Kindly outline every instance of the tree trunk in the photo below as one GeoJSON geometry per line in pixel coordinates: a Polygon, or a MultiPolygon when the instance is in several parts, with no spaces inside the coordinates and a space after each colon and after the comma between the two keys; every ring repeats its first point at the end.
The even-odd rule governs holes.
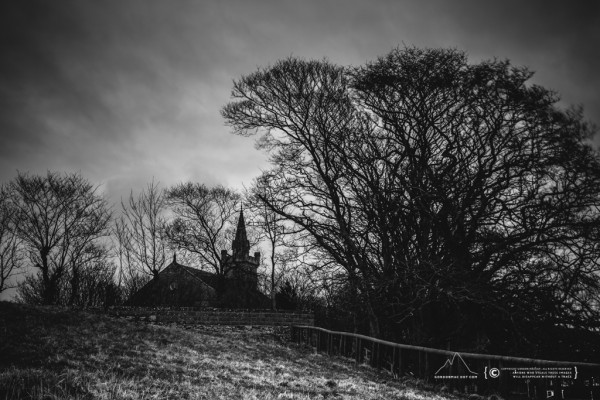
{"type": "Polygon", "coordinates": [[[41,269],[42,273],[43,285],[42,299],[42,304],[47,305],[52,305],[54,301],[55,293],[50,275],[48,263],[48,256],[49,250],[47,247],[43,247],[40,251],[41,265],[38,264],[37,267],[41,269]]]}
{"type": "Polygon", "coordinates": [[[381,332],[378,318],[375,314],[370,311],[368,312],[369,320],[370,336],[377,338],[381,338],[381,332]]]}
{"type": "Polygon", "coordinates": [[[71,291],[69,301],[69,306],[72,307],[75,305],[79,296],[80,276],[78,269],[79,268],[73,267],[72,269],[72,273],[73,275],[71,279],[71,291]]]}
{"type": "Polygon", "coordinates": [[[275,277],[275,245],[273,244],[272,243],[271,256],[272,269],[271,274],[271,291],[272,309],[275,310],[277,309],[276,300],[275,277]]]}
{"type": "Polygon", "coordinates": [[[370,336],[376,337],[377,338],[381,338],[381,328],[379,319],[374,310],[370,301],[371,300],[367,300],[366,305],[369,323],[370,336]]]}

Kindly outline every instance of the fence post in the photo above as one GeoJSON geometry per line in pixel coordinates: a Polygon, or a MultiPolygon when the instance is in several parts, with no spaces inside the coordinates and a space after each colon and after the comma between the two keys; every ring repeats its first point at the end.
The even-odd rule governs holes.
{"type": "Polygon", "coordinates": [[[398,375],[399,377],[403,375],[405,370],[405,360],[403,354],[406,351],[403,349],[399,348],[398,351],[398,375]]]}
{"type": "Polygon", "coordinates": [[[349,354],[348,343],[348,338],[345,336],[343,336],[344,344],[344,354],[343,354],[346,358],[349,354]]]}
{"type": "Polygon", "coordinates": [[[315,349],[318,354],[319,351],[320,343],[320,339],[321,333],[322,332],[318,331],[316,333],[316,344],[315,349]]]}
{"type": "Polygon", "coordinates": [[[429,380],[428,372],[429,362],[429,353],[425,351],[421,351],[422,357],[422,370],[421,374],[422,379],[423,379],[428,382],[429,380]]]}
{"type": "Polygon", "coordinates": [[[304,328],[306,329],[303,329],[303,343],[306,344],[310,344],[310,341],[309,336],[310,332],[308,328],[304,328]]]}

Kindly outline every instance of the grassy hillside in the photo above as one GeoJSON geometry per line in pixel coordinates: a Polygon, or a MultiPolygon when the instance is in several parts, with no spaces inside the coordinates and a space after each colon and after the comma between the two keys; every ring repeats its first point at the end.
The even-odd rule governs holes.
{"type": "Polygon", "coordinates": [[[96,314],[26,306],[0,302],[0,399],[281,399],[449,399],[419,387],[415,381],[398,381],[364,366],[356,368],[350,360],[315,354],[312,350],[285,342],[285,332],[231,327],[202,327],[191,330],[177,327],[148,325],[96,314]]]}

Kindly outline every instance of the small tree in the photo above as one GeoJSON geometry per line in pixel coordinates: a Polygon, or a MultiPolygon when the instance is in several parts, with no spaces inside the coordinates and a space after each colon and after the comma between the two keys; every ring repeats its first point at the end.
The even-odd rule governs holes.
{"type": "Polygon", "coordinates": [[[122,208],[122,217],[117,220],[114,231],[119,245],[118,249],[121,265],[120,275],[127,274],[132,278],[139,273],[145,273],[156,279],[164,267],[167,257],[168,243],[166,239],[164,230],[167,222],[165,217],[166,205],[164,194],[157,184],[153,181],[137,197],[131,192],[127,203],[121,202],[122,208]]]}
{"type": "Polygon", "coordinates": [[[93,307],[107,307],[120,302],[120,291],[116,285],[114,279],[116,271],[116,266],[107,259],[100,259],[88,260],[83,264],[79,270],[79,280],[77,298],[70,297],[70,301],[73,305],[86,308],[93,307]]]}
{"type": "Polygon", "coordinates": [[[25,260],[25,255],[22,248],[20,239],[16,233],[16,225],[17,221],[15,219],[17,212],[16,208],[11,204],[8,193],[7,188],[3,185],[0,189],[0,293],[5,290],[15,286],[9,282],[13,276],[22,270],[23,264],[25,260]]]}
{"type": "Polygon", "coordinates": [[[78,253],[77,257],[73,257],[66,275],[68,282],[65,282],[65,288],[61,291],[69,296],[64,299],[69,306],[86,307],[99,307],[105,304],[105,297],[104,292],[107,287],[114,283],[115,267],[109,260],[109,250],[103,245],[95,243],[90,243],[87,246],[77,249],[78,253]]]}
{"type": "Polygon", "coordinates": [[[278,258],[280,259],[286,254],[290,254],[278,250],[285,247],[285,237],[290,234],[289,227],[286,230],[285,218],[276,213],[261,201],[261,197],[272,197],[267,174],[258,178],[251,189],[246,193],[246,201],[247,207],[251,213],[250,224],[259,230],[263,239],[267,241],[269,247],[270,277],[270,281],[271,305],[273,310],[277,310],[277,293],[276,267],[278,267],[278,258]]]}
{"type": "Polygon", "coordinates": [[[117,285],[122,295],[123,299],[128,299],[148,282],[152,278],[147,274],[143,273],[143,269],[136,263],[130,243],[129,232],[125,218],[122,215],[119,219],[115,220],[112,231],[113,247],[113,255],[117,261],[117,285]]]}
{"type": "MultiPolygon", "coordinates": [[[[82,261],[75,270],[69,268],[59,283],[59,296],[55,304],[82,308],[111,306],[119,302],[121,292],[114,281],[116,266],[104,258],[93,257],[82,261]],[[77,285],[73,285],[73,273],[77,273],[77,285]]],[[[30,304],[43,304],[43,280],[40,273],[29,275],[19,284],[17,300],[30,304]]]]}

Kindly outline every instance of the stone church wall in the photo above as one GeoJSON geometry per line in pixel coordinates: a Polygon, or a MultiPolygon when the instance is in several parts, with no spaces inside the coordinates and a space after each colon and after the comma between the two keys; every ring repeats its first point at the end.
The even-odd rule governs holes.
{"type": "Polygon", "coordinates": [[[129,307],[112,307],[109,311],[111,315],[136,319],[144,321],[160,323],[173,323],[189,325],[248,325],[277,326],[305,325],[314,326],[314,314],[310,313],[300,313],[279,311],[259,310],[227,310],[184,308],[185,307],[173,308],[129,307]]]}

